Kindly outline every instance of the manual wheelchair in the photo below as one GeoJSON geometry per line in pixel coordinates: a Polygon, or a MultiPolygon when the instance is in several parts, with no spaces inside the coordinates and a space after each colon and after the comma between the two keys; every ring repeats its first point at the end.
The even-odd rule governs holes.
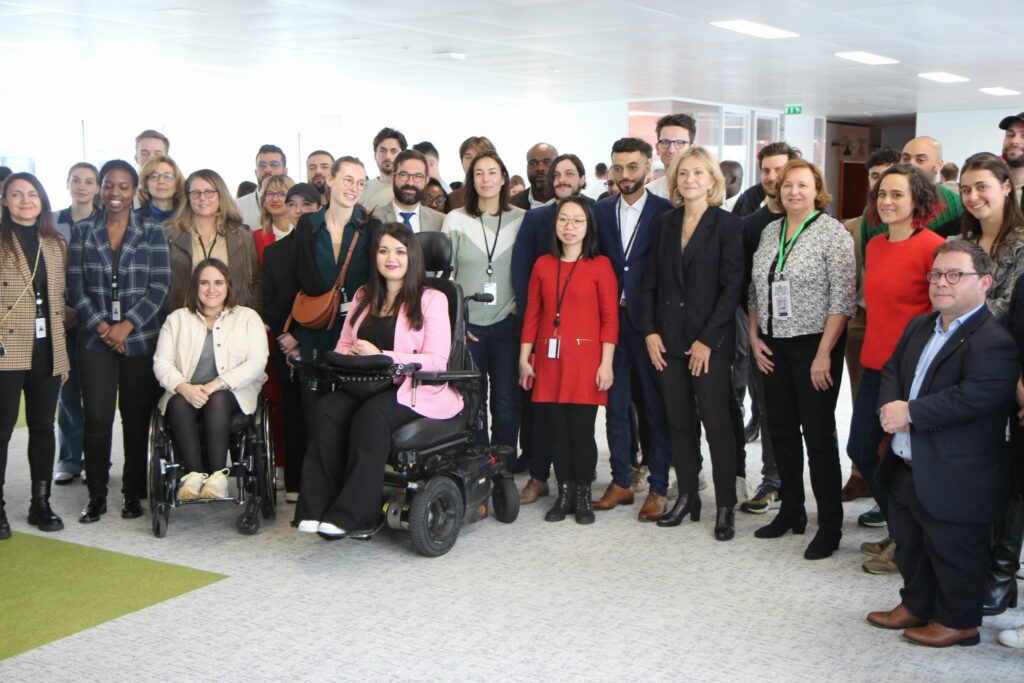
{"type": "MultiPolygon", "coordinates": [[[[154,409],[150,419],[147,482],[153,535],[163,539],[168,529],[171,508],[187,505],[231,502],[244,507],[235,524],[237,530],[246,536],[257,533],[261,525],[261,519],[270,520],[276,516],[276,488],[274,458],[274,443],[271,431],[271,410],[269,400],[262,397],[253,415],[235,414],[230,425],[229,460],[230,477],[236,481],[236,495],[221,499],[202,499],[179,501],[177,495],[179,480],[187,473],[179,459],[175,455],[169,427],[159,409],[154,409]]],[[[202,429],[201,424],[197,422],[197,429],[202,429]]]]}
{"type": "Polygon", "coordinates": [[[422,555],[436,558],[452,549],[463,525],[482,520],[493,510],[496,520],[513,523],[519,514],[519,495],[511,474],[503,468],[510,448],[475,446],[472,429],[483,424],[483,409],[479,387],[479,375],[465,342],[467,301],[490,301],[490,294],[475,294],[464,298],[461,287],[450,279],[451,245],[447,236],[436,231],[416,234],[423,251],[426,270],[441,275],[426,279],[429,286],[446,294],[453,339],[446,372],[425,372],[416,364],[395,364],[389,356],[349,356],[328,352],[325,359],[292,357],[291,362],[306,371],[312,388],[338,390],[347,382],[374,382],[403,376],[414,386],[447,383],[461,393],[465,407],[458,415],[448,419],[417,418],[392,432],[379,521],[364,540],[386,527],[410,532],[413,548],[422,555]]]}

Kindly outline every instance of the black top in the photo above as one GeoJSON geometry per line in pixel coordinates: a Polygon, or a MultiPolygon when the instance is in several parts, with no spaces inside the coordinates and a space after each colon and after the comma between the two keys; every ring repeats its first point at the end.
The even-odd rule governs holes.
{"type": "MultiPolygon", "coordinates": [[[[40,254],[37,268],[33,280],[33,292],[25,294],[27,296],[31,295],[36,306],[36,317],[42,317],[47,319],[47,337],[42,339],[35,338],[36,343],[47,343],[52,333],[50,329],[49,317],[47,272],[44,258],[40,254]]],[[[25,255],[30,273],[35,268],[37,255],[39,251],[39,238],[36,226],[25,226],[14,223],[14,231],[22,250],[25,255]]]]}
{"type": "Polygon", "coordinates": [[[772,222],[783,217],[786,214],[772,212],[767,206],[763,206],[742,219],[743,241],[745,255],[744,266],[744,277],[741,295],[741,304],[744,309],[749,309],[748,300],[749,288],[752,277],[753,260],[761,239],[761,235],[766,227],[772,222]]]}
{"type": "Polygon", "coordinates": [[[761,184],[757,183],[743,192],[737,199],[734,204],[732,212],[739,217],[744,218],[756,212],[761,204],[766,199],[766,192],[761,184]]]}
{"type": "Polygon", "coordinates": [[[381,350],[393,350],[396,328],[397,316],[392,316],[380,318],[367,315],[360,327],[357,334],[357,338],[371,343],[381,350]]]}

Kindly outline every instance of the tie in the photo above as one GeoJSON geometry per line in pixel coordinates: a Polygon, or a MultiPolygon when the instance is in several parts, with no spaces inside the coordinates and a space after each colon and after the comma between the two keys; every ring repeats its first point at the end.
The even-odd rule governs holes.
{"type": "Polygon", "coordinates": [[[415,215],[415,212],[400,212],[399,214],[402,218],[405,225],[412,228],[411,217],[415,215]]]}

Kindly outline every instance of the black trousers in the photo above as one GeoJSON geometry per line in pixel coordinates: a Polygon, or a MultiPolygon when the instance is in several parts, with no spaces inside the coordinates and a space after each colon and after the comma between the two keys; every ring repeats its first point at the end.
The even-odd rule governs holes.
{"type": "Polygon", "coordinates": [[[595,437],[595,424],[598,406],[584,404],[538,403],[546,424],[550,426],[548,431],[552,456],[557,480],[561,483],[589,484],[593,481],[597,462],[597,447],[595,437]]]}
{"type": "Polygon", "coordinates": [[[768,424],[780,478],[781,514],[794,514],[804,509],[805,497],[803,481],[803,444],[806,443],[812,488],[817,502],[819,527],[839,530],[844,516],[841,500],[842,479],[835,419],[835,411],[843,372],[845,332],[836,343],[830,355],[833,385],[825,391],[816,390],[811,382],[810,369],[821,338],[820,334],[786,338],[766,337],[765,341],[773,353],[774,370],[764,377],[765,401],[765,419],[768,424]]]}
{"type": "Polygon", "coordinates": [[[233,416],[241,412],[235,396],[229,391],[216,391],[200,409],[195,408],[181,395],[172,396],[166,408],[166,416],[171,429],[173,445],[187,472],[212,473],[226,468],[230,435],[230,426],[233,416]],[[199,431],[200,421],[203,428],[203,438],[201,443],[199,431]],[[206,463],[209,467],[204,467],[203,446],[205,446],[206,463]]]}
{"type": "Polygon", "coordinates": [[[666,356],[667,367],[658,374],[665,405],[672,450],[672,459],[678,482],[680,495],[696,496],[698,492],[698,474],[700,470],[699,425],[703,424],[709,445],[715,491],[716,507],[734,507],[736,503],[736,491],[737,461],[733,413],[731,409],[733,391],[731,365],[728,360],[710,360],[709,372],[695,378],[690,372],[687,359],[666,356]]]}
{"type": "Polygon", "coordinates": [[[52,477],[55,452],[54,419],[60,387],[60,376],[53,376],[52,351],[51,345],[47,339],[45,343],[35,343],[32,356],[32,364],[29,370],[0,371],[0,489],[4,484],[10,439],[19,414],[21,394],[25,396],[26,421],[29,431],[28,450],[31,478],[32,482],[49,481],[52,477]]]}
{"type": "Polygon", "coordinates": [[[362,530],[374,527],[379,519],[385,468],[393,430],[419,417],[415,411],[397,402],[397,390],[392,388],[365,401],[351,397],[341,390],[326,395],[317,402],[312,412],[312,432],[303,468],[301,489],[295,517],[297,521],[314,520],[328,522],[348,531],[362,530]]]}
{"type": "Polygon", "coordinates": [[[158,397],[158,387],[153,372],[153,360],[151,355],[130,357],[110,351],[92,352],[79,345],[78,356],[84,411],[84,454],[86,474],[90,497],[106,497],[111,463],[112,431],[116,405],[121,415],[124,456],[122,494],[145,498],[147,493],[146,470],[149,419],[158,397]]]}
{"type": "MultiPolygon", "coordinates": [[[[896,544],[895,560],[905,584],[900,593],[903,602],[912,613],[926,619],[933,619],[950,628],[965,629],[979,626],[982,621],[982,608],[988,575],[991,524],[970,524],[949,522],[935,518],[926,511],[917,497],[912,468],[897,459],[892,466],[894,470],[888,485],[888,518],[889,532],[896,544]]],[[[899,459],[890,449],[885,457],[899,459]]]]}
{"type": "Polygon", "coordinates": [[[284,432],[284,454],[279,454],[278,461],[283,455],[285,490],[295,492],[300,491],[302,466],[307,446],[307,426],[303,408],[301,384],[297,370],[292,378],[292,371],[282,353],[271,353],[281,393],[282,411],[282,424],[284,432]]]}

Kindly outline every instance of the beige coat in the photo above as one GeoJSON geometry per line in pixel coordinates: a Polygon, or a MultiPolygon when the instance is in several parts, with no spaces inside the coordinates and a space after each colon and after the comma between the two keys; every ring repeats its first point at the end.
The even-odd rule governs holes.
{"type": "MultiPolygon", "coordinates": [[[[240,305],[223,312],[215,324],[213,333],[214,355],[219,378],[228,384],[244,414],[253,414],[256,408],[259,392],[267,377],[264,371],[269,353],[266,333],[260,316],[252,309],[240,305]]],[[[189,382],[198,364],[206,336],[207,326],[202,316],[180,307],[170,314],[162,326],[154,358],[154,374],[165,391],[158,404],[160,411],[164,414],[168,402],[179,384],[189,382]]]]}

